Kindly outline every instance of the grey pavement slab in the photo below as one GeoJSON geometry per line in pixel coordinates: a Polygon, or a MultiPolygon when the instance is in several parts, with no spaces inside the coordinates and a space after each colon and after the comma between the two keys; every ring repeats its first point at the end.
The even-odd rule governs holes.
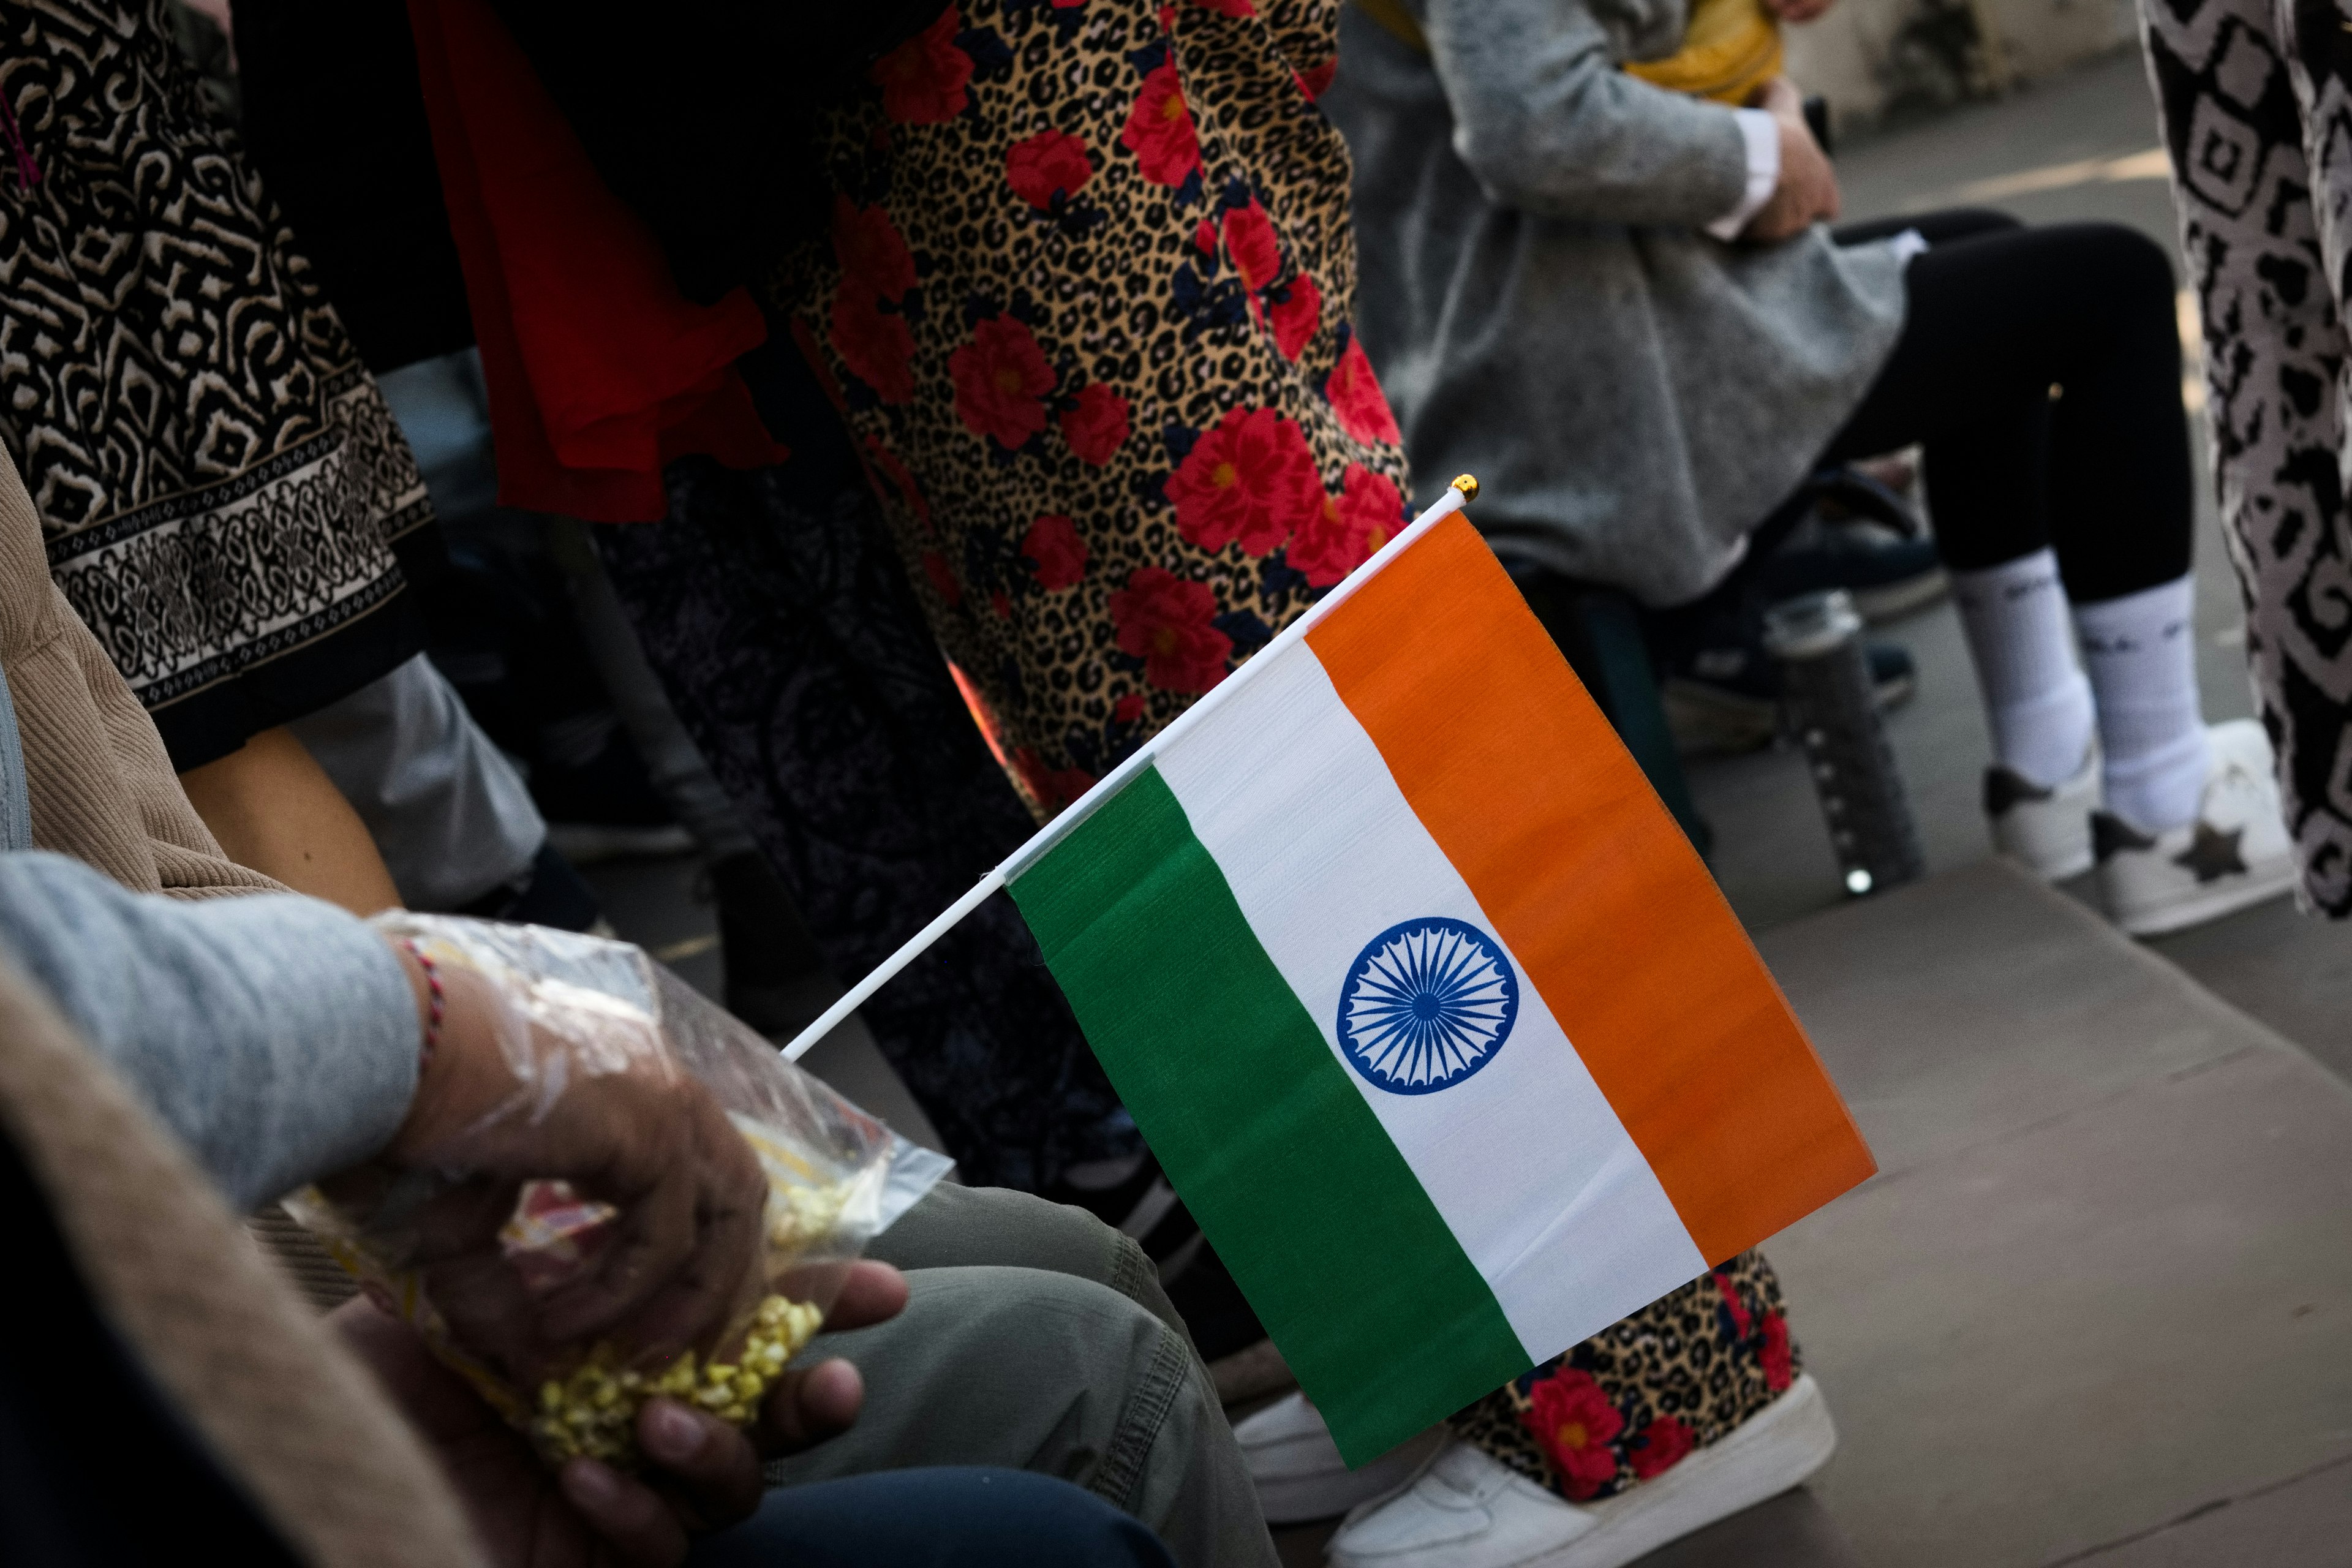
{"type": "Polygon", "coordinates": [[[2327,921],[2299,911],[2292,900],[2282,899],[2228,921],[2152,941],[2149,949],[2194,975],[2205,987],[2295,1041],[2340,1075],[2352,1079],[2352,923],[2327,921]]]}
{"type": "Polygon", "coordinates": [[[2352,1460],[2340,1460],[2277,1486],[2202,1509],[2126,1542],[2093,1551],[2071,1561],[2086,1568],[2210,1568],[2216,1564],[2260,1564],[2263,1568],[2340,1568],[2352,1554],[2352,1460]]]}
{"type": "Polygon", "coordinates": [[[1829,1067],[1886,1175],[1989,1145],[2108,1100],[2148,1079],[2210,1065],[2243,1050],[2261,1029],[2075,903],[1993,858],[1944,876],[1782,927],[1758,939],[1759,949],[1829,1067]]]}
{"type": "Polygon", "coordinates": [[[2352,1085],[2050,890],[1990,862],[1861,908],[1836,911],[1767,937],[1764,951],[1880,1154],[1884,1173],[1767,1245],[1789,1290],[1793,1328],[1841,1422],[1842,1450],[1811,1489],[1869,1564],[2049,1564],[2130,1540],[2352,1457],[2352,1085]],[[1927,986],[1909,1006],[1894,1001],[1886,977],[1905,973],[1927,986]]]}

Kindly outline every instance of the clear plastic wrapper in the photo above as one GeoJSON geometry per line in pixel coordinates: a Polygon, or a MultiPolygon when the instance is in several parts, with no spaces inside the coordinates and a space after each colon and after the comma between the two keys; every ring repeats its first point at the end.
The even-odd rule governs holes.
{"type": "Polygon", "coordinates": [[[288,1211],[319,1236],[379,1305],[404,1319],[553,1465],[581,1454],[634,1468],[635,1410],[656,1394],[678,1397],[740,1426],[751,1420],[767,1390],[821,1323],[864,1245],[947,1173],[947,1160],[913,1145],[781,1057],[773,1046],[629,944],[541,928],[394,911],[373,922],[389,937],[414,942],[451,987],[467,986],[474,1020],[487,1013],[505,1069],[484,1105],[419,1159],[373,1163],[289,1197],[288,1211]],[[728,1199],[712,1206],[759,1230],[750,1268],[730,1283],[698,1278],[700,1333],[674,1355],[632,1352],[626,1331],[552,1337],[544,1306],[609,1274],[629,1279],[637,1236],[625,1181],[594,1167],[533,1170],[551,1116],[601,1096],[636,1113],[681,1094],[728,1199]],[[682,1076],[707,1089],[709,1100],[680,1085],[682,1076]]]}

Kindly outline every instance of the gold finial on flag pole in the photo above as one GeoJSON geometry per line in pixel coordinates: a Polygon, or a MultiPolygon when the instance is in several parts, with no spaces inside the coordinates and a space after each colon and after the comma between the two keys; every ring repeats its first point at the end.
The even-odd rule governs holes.
{"type": "Polygon", "coordinates": [[[1465,502],[1475,501],[1479,494],[1479,482],[1475,475],[1465,473],[1453,479],[1449,488],[1461,493],[1465,502]]]}

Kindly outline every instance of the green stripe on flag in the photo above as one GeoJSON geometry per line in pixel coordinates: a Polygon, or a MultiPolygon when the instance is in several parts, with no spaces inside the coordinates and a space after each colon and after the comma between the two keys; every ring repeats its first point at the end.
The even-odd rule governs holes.
{"type": "Polygon", "coordinates": [[[1530,1362],[1488,1289],[1250,928],[1213,858],[1194,837],[1181,805],[1155,770],[1146,770],[1014,882],[1011,890],[1106,1069],[1190,1208],[1328,1421],[1344,1456],[1356,1464],[1370,1458],[1526,1370],[1530,1362]]]}

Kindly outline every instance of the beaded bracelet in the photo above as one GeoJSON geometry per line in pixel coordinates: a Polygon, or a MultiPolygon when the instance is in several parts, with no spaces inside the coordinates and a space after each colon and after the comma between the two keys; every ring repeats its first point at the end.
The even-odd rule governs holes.
{"type": "Polygon", "coordinates": [[[439,1037],[444,1017],[446,1001],[445,991],[435,963],[413,938],[401,938],[401,944],[415,960],[425,973],[429,992],[428,1018],[419,1060],[420,1068],[430,1061],[439,1037]]]}

